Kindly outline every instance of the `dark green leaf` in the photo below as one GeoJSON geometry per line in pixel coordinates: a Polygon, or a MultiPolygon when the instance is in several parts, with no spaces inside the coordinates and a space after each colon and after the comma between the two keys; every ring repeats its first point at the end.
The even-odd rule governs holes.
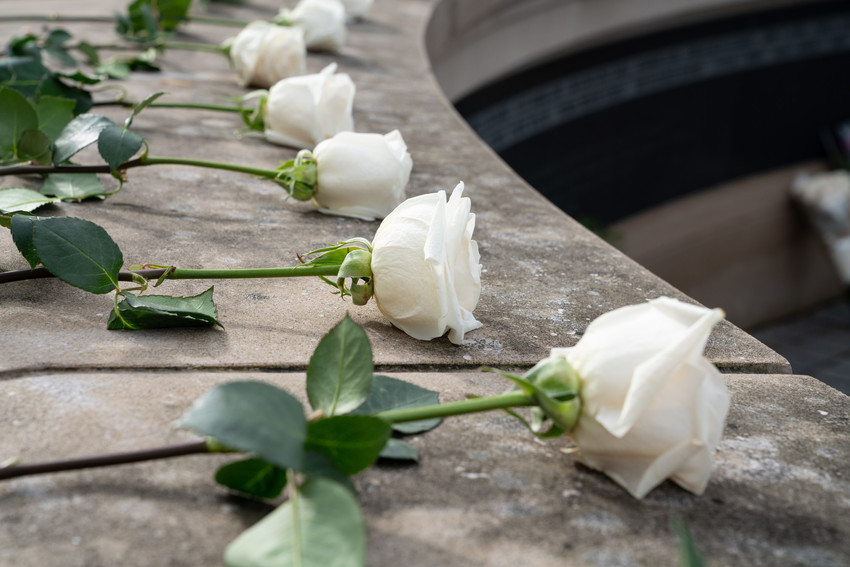
{"type": "Polygon", "coordinates": [[[13,89],[29,99],[35,99],[42,90],[43,82],[53,79],[53,73],[45,67],[37,57],[7,57],[0,59],[0,84],[7,88],[13,89]]]}
{"type": "Polygon", "coordinates": [[[135,106],[131,115],[127,120],[125,124],[125,127],[129,128],[131,125],[134,118],[141,112],[148,107],[160,97],[166,93],[163,92],[157,92],[147,97],[135,106]]]}
{"type": "Polygon", "coordinates": [[[180,22],[187,19],[187,13],[191,4],[191,0],[155,0],[159,14],[159,22],[160,28],[166,31],[172,31],[178,26],[180,22]]]}
{"type": "Polygon", "coordinates": [[[280,467],[301,470],[304,460],[304,442],[307,436],[307,422],[300,402],[281,388],[259,382],[231,382],[215,387],[199,398],[182,418],[180,425],[217,440],[226,446],[241,451],[254,453],[265,460],[280,467]]]}
{"type": "Polygon", "coordinates": [[[151,4],[153,0],[136,0],[130,4],[126,15],[122,14],[117,18],[116,27],[116,32],[120,35],[128,39],[142,41],[150,41],[156,39],[159,35],[159,28],[151,4]]]}
{"type": "Polygon", "coordinates": [[[79,114],[91,108],[92,104],[91,94],[80,88],[63,83],[55,74],[42,64],[39,58],[31,56],[29,57],[12,57],[0,58],[0,84],[19,92],[30,100],[35,100],[42,96],[48,95],[71,99],[75,101],[74,113],[79,114]]]}
{"type": "Polygon", "coordinates": [[[40,192],[45,195],[50,195],[62,198],[64,200],[73,200],[80,201],[88,198],[105,196],[107,192],[103,184],[96,174],[74,173],[67,173],[61,174],[55,173],[47,176],[40,192]]]}
{"type": "Polygon", "coordinates": [[[93,66],[97,66],[100,62],[100,58],[96,48],[89,43],[84,41],[80,41],[77,46],[77,49],[86,56],[88,63],[93,66]]]}
{"type": "Polygon", "coordinates": [[[23,160],[42,163],[49,160],[51,152],[50,153],[51,140],[45,133],[36,129],[24,131],[18,143],[18,157],[23,160]]]}
{"type": "Polygon", "coordinates": [[[144,141],[142,137],[131,131],[116,125],[110,125],[102,130],[98,138],[98,151],[113,171],[130,158],[140,149],[144,141]]]}
{"type": "Polygon", "coordinates": [[[35,110],[27,99],[18,91],[4,87],[0,87],[0,160],[6,162],[18,160],[20,139],[26,130],[38,130],[38,118],[35,110]]]}
{"type": "Polygon", "coordinates": [[[80,219],[68,217],[64,218],[48,218],[35,223],[33,229],[33,243],[41,261],[48,270],[61,280],[92,293],[101,294],[111,291],[118,287],[118,273],[123,263],[121,251],[104,229],[93,223],[80,219]]]}
{"type": "Polygon", "coordinates": [[[33,230],[33,223],[37,222],[39,218],[28,215],[19,214],[11,216],[10,227],[14,243],[33,269],[41,263],[36,251],[32,240],[33,230]]]}
{"type": "Polygon", "coordinates": [[[394,438],[390,438],[378,457],[382,459],[400,460],[419,462],[419,454],[416,448],[404,441],[394,438]]]}
{"type": "MultiPolygon", "coordinates": [[[[404,381],[381,375],[374,375],[372,385],[372,389],[366,402],[351,413],[359,415],[374,415],[383,411],[398,409],[406,409],[438,404],[439,400],[438,393],[404,381]]],[[[437,418],[392,424],[393,429],[402,433],[409,434],[430,430],[438,425],[441,420],[437,418]]]]}
{"type": "Polygon", "coordinates": [[[366,544],[366,534],[364,521],[356,498],[353,494],[340,486],[323,479],[309,479],[299,490],[297,494],[242,534],[227,547],[224,556],[225,564],[231,567],[261,567],[284,566],[315,567],[361,567],[365,566],[366,544]]]}
{"type": "Polygon", "coordinates": [[[6,213],[19,212],[23,211],[28,212],[32,211],[44,205],[58,201],[58,199],[45,196],[38,192],[25,188],[7,188],[0,190],[0,211],[6,213]]]}
{"type": "Polygon", "coordinates": [[[95,85],[100,83],[104,80],[100,73],[97,75],[90,75],[76,69],[73,73],[56,73],[57,77],[65,78],[83,85],[95,85]]]}
{"type": "Polygon", "coordinates": [[[258,498],[270,499],[278,497],[287,483],[286,470],[258,458],[251,458],[246,460],[239,461],[220,467],[215,476],[216,483],[258,498]]]}
{"type": "Polygon", "coordinates": [[[65,127],[74,117],[73,111],[76,104],[76,100],[47,95],[41,97],[34,106],[38,117],[38,129],[45,133],[52,141],[56,140],[65,127]]]}
{"type": "Polygon", "coordinates": [[[148,48],[147,50],[133,57],[126,59],[125,62],[128,66],[130,70],[137,71],[159,71],[160,67],[155,64],[156,59],[158,55],[158,51],[154,48],[148,48]]]}
{"type": "Polygon", "coordinates": [[[71,66],[76,65],[76,60],[70,54],[64,44],[73,36],[65,30],[61,29],[56,29],[49,32],[44,43],[44,51],[59,62],[63,64],[71,66]]]}
{"type": "Polygon", "coordinates": [[[106,117],[95,114],[81,114],[67,125],[55,141],[53,158],[55,163],[61,163],[67,160],[84,148],[98,140],[101,131],[115,123],[106,117]]]}
{"type": "Polygon", "coordinates": [[[391,429],[388,423],[378,418],[367,416],[336,416],[315,421],[310,423],[305,447],[310,450],[314,450],[326,456],[344,474],[353,475],[374,463],[390,436],[391,429]]]}
{"type": "Polygon", "coordinates": [[[150,295],[136,296],[128,292],[124,292],[124,299],[118,303],[118,314],[113,309],[106,327],[110,330],[131,330],[182,327],[204,327],[216,324],[221,325],[217,318],[217,312],[212,299],[213,287],[196,296],[181,297],[158,295],[150,295]]]}
{"type": "Polygon", "coordinates": [[[323,454],[314,450],[305,450],[303,466],[300,471],[308,476],[315,477],[322,477],[332,481],[345,487],[353,493],[356,493],[356,489],[348,476],[341,471],[323,454]]]}
{"type": "Polygon", "coordinates": [[[6,44],[6,51],[9,55],[14,56],[22,57],[26,56],[40,59],[41,51],[38,45],[38,36],[31,33],[23,36],[14,37],[6,44]]]}
{"type": "Polygon", "coordinates": [[[307,394],[313,409],[320,409],[328,416],[346,413],[356,408],[366,400],[371,386],[373,367],[371,348],[365,332],[346,315],[320,342],[310,360],[307,372],[307,394]]]}

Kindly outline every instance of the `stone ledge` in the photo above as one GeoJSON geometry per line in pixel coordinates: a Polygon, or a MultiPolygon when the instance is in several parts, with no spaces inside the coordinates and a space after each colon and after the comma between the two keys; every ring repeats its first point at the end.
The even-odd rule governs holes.
{"type": "MultiPolygon", "coordinates": [[[[528,366],[545,356],[552,346],[570,346],[580,337],[589,321],[610,309],[664,295],[688,298],[577,224],[522,181],[463,124],[436,84],[423,48],[424,29],[436,0],[378,0],[366,21],[351,25],[343,55],[309,55],[308,67],[313,73],[335,59],[356,83],[355,122],[357,131],[401,130],[415,162],[408,195],[451,189],[460,180],[465,181],[477,216],[476,234],[485,270],[481,300],[475,314],[486,326],[469,334],[463,347],[454,347],[445,338],[427,342],[415,341],[390,326],[374,306],[359,309],[335,299],[318,280],[293,282],[244,281],[216,283],[216,299],[226,331],[212,330],[121,333],[105,331],[105,321],[112,302],[48,280],[0,286],[0,327],[18,330],[0,337],[0,373],[15,375],[47,369],[146,368],[302,368],[319,338],[348,311],[367,331],[374,345],[376,364],[430,368],[489,365],[528,366]]],[[[377,224],[322,216],[305,205],[287,203],[275,185],[236,174],[166,166],[131,171],[125,189],[103,202],[55,206],[47,214],[76,216],[100,223],[121,246],[127,262],[163,263],[187,267],[251,267],[296,264],[296,254],[351,236],[372,237],[377,224]]],[[[233,138],[238,124],[211,112],[150,109],[135,120],[136,129],[149,140],[153,155],[187,156],[272,166],[295,155],[294,151],[268,145],[257,137],[233,138]]],[[[216,102],[240,92],[225,61],[214,54],[175,51],[162,56],[162,73],[135,73],[125,84],[132,99],[165,89],[176,99],[216,102]]],[[[791,372],[786,360],[734,326],[724,322],[710,338],[706,355],[725,372],[791,372]]],[[[247,6],[214,6],[215,10],[244,18],[273,16],[277,5],[267,0],[247,6]]],[[[234,33],[232,29],[190,23],[181,39],[217,42],[234,33]]],[[[0,239],[0,268],[12,269],[26,266],[9,238],[0,239]]],[[[64,25],[79,37],[102,40],[106,24],[64,25]]],[[[202,282],[168,282],[165,293],[190,295],[206,288],[202,282]]],[[[5,14],[32,12],[31,2],[5,1],[5,14]]],[[[0,40],[23,32],[21,24],[0,24],[0,40]]],[[[68,9],[67,3],[51,1],[38,8],[59,13],[68,9]]],[[[123,7],[124,0],[110,0],[99,5],[104,13],[123,7]]],[[[113,118],[122,119],[127,111],[99,108],[113,118]]],[[[22,184],[20,179],[1,179],[2,187],[22,184]]]]}
{"type": "MultiPolygon", "coordinates": [[[[850,520],[846,513],[850,485],[845,464],[850,457],[849,398],[808,376],[726,375],[733,402],[714,474],[705,494],[697,497],[667,482],[637,502],[607,478],[580,465],[561,449],[570,447],[567,441],[538,442],[518,423],[498,412],[449,419],[432,432],[408,439],[421,451],[421,464],[413,466],[379,466],[358,475],[356,480],[369,529],[369,565],[511,566],[522,563],[543,567],[561,565],[674,565],[677,550],[668,525],[673,514],[685,519],[712,565],[843,565],[850,561],[850,520]]],[[[227,543],[272,507],[231,495],[211,480],[215,467],[234,457],[195,457],[18,479],[0,483],[0,564],[67,567],[216,565],[227,543]]],[[[0,382],[0,396],[7,408],[0,417],[0,428],[9,433],[0,440],[0,455],[36,460],[139,448],[189,439],[191,434],[169,428],[197,396],[216,384],[234,380],[262,380],[286,388],[303,399],[303,373],[186,372],[46,374],[0,382]]],[[[504,383],[477,372],[399,373],[395,376],[441,392],[441,401],[460,400],[467,394],[488,395],[504,391],[504,383]]]]}

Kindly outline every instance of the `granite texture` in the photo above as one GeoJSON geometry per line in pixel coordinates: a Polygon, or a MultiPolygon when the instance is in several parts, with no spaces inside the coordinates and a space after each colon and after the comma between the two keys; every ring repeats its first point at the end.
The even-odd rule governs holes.
{"type": "MultiPolygon", "coordinates": [[[[482,297],[474,315],[485,324],[457,347],[443,338],[427,342],[415,341],[391,326],[373,304],[360,309],[335,298],[318,279],[218,281],[214,293],[225,329],[109,332],[104,326],[112,303],[109,297],[93,296],[55,281],[24,282],[0,286],[0,328],[18,330],[0,335],[0,372],[20,374],[44,369],[145,368],[303,368],[316,340],[347,312],[366,328],[375,349],[376,363],[383,367],[475,367],[484,363],[526,368],[545,356],[550,348],[573,345],[593,318],[611,309],[662,295],[687,298],[567,217],[522,181],[478,139],[450,106],[430,73],[422,37],[433,3],[419,0],[378,1],[367,19],[349,26],[348,41],[341,55],[309,55],[308,71],[317,71],[333,60],[356,82],[355,129],[362,132],[401,131],[415,162],[407,195],[451,189],[462,179],[477,216],[475,233],[484,265],[482,297]]],[[[155,166],[130,170],[124,190],[106,200],[45,207],[39,214],[82,217],[104,226],[122,249],[126,262],[162,264],[188,268],[287,266],[297,264],[297,254],[353,236],[371,238],[378,224],[321,215],[310,204],[287,201],[276,184],[246,175],[180,166],[155,166]]],[[[148,109],[135,120],[134,129],[148,140],[151,155],[191,157],[270,167],[294,156],[296,151],[267,144],[260,135],[234,136],[241,124],[234,115],[194,110],[148,109]]],[[[161,58],[162,73],[135,73],[121,84],[136,101],[156,91],[167,91],[170,99],[219,103],[241,92],[225,58],[208,52],[166,51],[161,58]]],[[[724,371],[790,373],[786,360],[731,324],[723,323],[710,339],[706,355],[724,371]]],[[[236,29],[189,23],[180,40],[218,42],[235,33],[236,29]]],[[[245,19],[274,16],[272,1],[240,6],[211,4],[213,14],[231,13],[245,19]]],[[[78,37],[103,43],[112,37],[109,24],[63,24],[78,37]]],[[[0,269],[27,267],[8,235],[0,240],[0,269]]],[[[209,282],[166,282],[163,293],[187,295],[207,289],[209,282]]],[[[44,24],[0,24],[0,42],[44,24]]],[[[32,2],[4,1],[4,14],[32,12],[32,2]]],[[[66,2],[45,2],[37,8],[45,13],[66,11],[66,2]]],[[[121,121],[128,110],[98,106],[97,111],[121,121]]],[[[0,187],[34,185],[33,179],[2,178],[0,187]]],[[[106,4],[119,8],[123,2],[112,0],[102,5],[81,7],[82,12],[104,13],[106,4]]],[[[80,162],[98,161],[91,147],[80,162]]]]}
{"type": "MultiPolygon", "coordinates": [[[[847,397],[812,378],[792,375],[731,375],[727,377],[732,403],[725,434],[716,454],[716,468],[704,496],[695,496],[667,481],[639,502],[601,474],[577,464],[567,439],[544,442],[534,439],[523,426],[499,411],[448,419],[435,430],[408,439],[422,455],[419,465],[374,467],[354,477],[368,526],[369,565],[453,566],[676,565],[676,543],[669,524],[674,515],[685,520],[712,566],[842,566],[850,562],[850,480],[845,466],[850,456],[850,407],[847,397]]],[[[0,565],[51,567],[166,566],[217,565],[228,542],[272,509],[271,505],[238,497],[212,482],[216,467],[237,457],[203,455],[146,463],[22,478],[0,483],[0,565]]],[[[0,381],[1,419],[0,455],[30,461],[150,447],[192,439],[192,434],[171,427],[195,398],[214,385],[232,380],[259,380],[278,385],[303,399],[304,374],[283,372],[245,372],[151,371],[44,374],[0,381]]],[[[461,400],[466,394],[493,395],[504,390],[505,382],[479,372],[392,373],[392,375],[441,392],[441,401],[461,400]]]]}
{"type": "MultiPolygon", "coordinates": [[[[218,382],[249,379],[275,383],[303,398],[304,368],[319,338],[348,311],[370,336],[378,369],[439,391],[443,401],[501,392],[506,386],[501,378],[471,370],[483,364],[523,369],[547,355],[550,347],[575,344],[591,319],[611,309],[662,295],[687,298],[574,222],[531,189],[477,139],[444,98],[429,70],[421,38],[435,0],[377,0],[368,19],[350,26],[348,43],[340,56],[310,55],[308,68],[316,72],[334,59],[356,82],[355,122],[358,132],[401,130],[415,160],[409,196],[450,188],[463,179],[475,211],[485,282],[476,315],[484,324],[457,347],[444,338],[418,342],[392,327],[373,304],[359,309],[335,298],[318,279],[217,281],[216,301],[225,329],[110,332],[105,329],[111,298],[90,295],[52,279],[0,285],[0,461],[13,457],[31,461],[146,447],[193,438],[171,426],[197,397],[218,382]]],[[[708,493],[698,498],[667,482],[638,502],[602,475],[577,464],[566,439],[543,444],[504,414],[491,413],[448,420],[433,432],[410,439],[422,454],[421,465],[375,467],[355,478],[368,527],[370,565],[452,566],[553,565],[671,565],[677,558],[669,520],[676,514],[687,522],[713,565],[846,565],[850,560],[850,490],[845,470],[850,451],[847,397],[809,377],[791,375],[786,360],[727,322],[711,336],[706,355],[726,373],[733,405],[708,493]]],[[[212,482],[215,467],[233,457],[195,457],[18,479],[0,483],[0,565],[62,567],[219,565],[227,543],[273,508],[272,504],[238,498],[212,482]]],[[[126,262],[174,264],[185,268],[294,265],[297,254],[347,237],[373,235],[377,224],[320,215],[308,204],[287,202],[274,184],[237,174],[164,166],[130,171],[125,189],[105,201],[53,206],[45,214],[86,218],[104,226],[123,249],[126,262]]],[[[148,139],[152,155],[189,156],[272,167],[296,154],[251,135],[233,136],[239,125],[234,117],[210,112],[149,109],[135,121],[136,130],[148,139]]],[[[135,74],[124,84],[131,99],[166,89],[174,99],[216,103],[241,92],[225,60],[213,54],[169,52],[162,57],[162,73],[135,74]]],[[[273,16],[271,0],[244,5],[211,4],[211,12],[244,18],[273,16]]],[[[234,30],[190,23],[179,39],[221,41],[234,30]]],[[[25,267],[8,236],[0,239],[0,269],[25,267]]],[[[112,36],[104,23],[65,26],[87,39],[104,42],[112,36]]],[[[102,13],[124,2],[109,0],[97,3],[73,2],[75,14],[102,13]]],[[[166,282],[166,293],[191,294],[207,288],[205,282],[166,282]]],[[[0,41],[41,26],[0,23],[0,41]]],[[[5,0],[4,14],[30,12],[35,3],[5,0]]],[[[40,11],[68,12],[68,2],[52,0],[37,3],[40,11]]],[[[32,179],[1,179],[0,186],[33,185],[32,179]]],[[[118,120],[127,114],[123,109],[99,108],[118,120]]]]}

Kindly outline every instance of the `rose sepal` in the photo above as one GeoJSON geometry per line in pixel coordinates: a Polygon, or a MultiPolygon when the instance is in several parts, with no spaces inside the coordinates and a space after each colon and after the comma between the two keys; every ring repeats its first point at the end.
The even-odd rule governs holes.
{"type": "Polygon", "coordinates": [[[294,159],[283,163],[275,170],[281,173],[273,180],[286,190],[289,196],[297,200],[304,201],[312,199],[317,185],[317,165],[312,153],[308,150],[301,150],[294,159]]]}
{"type": "Polygon", "coordinates": [[[541,361],[521,377],[498,369],[484,368],[486,370],[495,372],[514,383],[517,390],[522,391],[537,404],[532,410],[532,423],[520,418],[535,435],[543,438],[556,437],[573,429],[579,418],[581,406],[579,395],[580,382],[574,369],[562,358],[551,357],[541,361]],[[552,422],[548,429],[543,429],[548,419],[552,422]]]}
{"type": "Polygon", "coordinates": [[[337,284],[342,297],[351,296],[353,304],[360,306],[365,305],[373,295],[373,286],[371,266],[371,252],[361,249],[353,249],[346,255],[338,273],[337,284]],[[345,285],[347,280],[351,281],[350,285],[345,285]]]}

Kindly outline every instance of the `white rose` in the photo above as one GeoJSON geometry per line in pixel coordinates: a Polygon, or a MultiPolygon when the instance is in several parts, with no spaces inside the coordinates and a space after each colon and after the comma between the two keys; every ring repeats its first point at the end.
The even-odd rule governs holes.
{"type": "Polygon", "coordinates": [[[371,265],[375,299],[380,309],[396,326],[418,340],[428,340],[442,336],[448,330],[451,343],[462,344],[465,333],[483,325],[471,314],[478,302],[481,288],[478,246],[472,238],[475,216],[470,213],[471,204],[469,198],[462,198],[463,183],[458,183],[447,203],[444,191],[418,196],[405,201],[385,218],[374,237],[371,265]]]}
{"type": "Polygon", "coordinates": [[[230,44],[229,55],[233,66],[238,75],[240,84],[267,88],[286,77],[304,74],[306,52],[304,43],[303,32],[300,28],[280,26],[266,21],[254,21],[241,30],[230,44]]]}
{"type": "Polygon", "coordinates": [[[370,8],[374,0],[342,0],[342,4],[344,5],[346,15],[350,18],[360,18],[366,15],[370,8]]]}
{"type": "Polygon", "coordinates": [[[282,9],[279,18],[303,30],[306,47],[311,50],[318,50],[336,52],[340,50],[345,43],[346,31],[346,14],[344,6],[337,0],[301,0],[292,10],[282,9]]]}
{"type": "Polygon", "coordinates": [[[723,318],[723,312],[686,304],[663,296],[644,304],[617,309],[601,316],[591,323],[577,345],[568,349],[553,349],[552,355],[565,357],[581,378],[581,415],[571,435],[578,446],[582,463],[605,473],[636,497],[640,498],[669,477],[687,490],[699,494],[704,491],[713,467],[712,454],[720,439],[729,406],[729,399],[723,378],[714,366],[701,355],[712,327],[723,318]]]}
{"type": "Polygon", "coordinates": [[[270,142],[297,148],[311,148],[320,142],[340,132],[353,130],[353,122],[352,111],[355,88],[354,84],[347,74],[335,74],[336,63],[332,63],[323,69],[320,73],[287,78],[278,82],[269,90],[264,117],[265,135],[270,142]]]}
{"type": "Polygon", "coordinates": [[[365,133],[342,132],[318,144],[313,151],[317,169],[317,178],[314,201],[321,212],[370,220],[383,218],[404,200],[406,187],[412,167],[412,160],[400,132],[395,130],[385,135],[365,133]]]}

